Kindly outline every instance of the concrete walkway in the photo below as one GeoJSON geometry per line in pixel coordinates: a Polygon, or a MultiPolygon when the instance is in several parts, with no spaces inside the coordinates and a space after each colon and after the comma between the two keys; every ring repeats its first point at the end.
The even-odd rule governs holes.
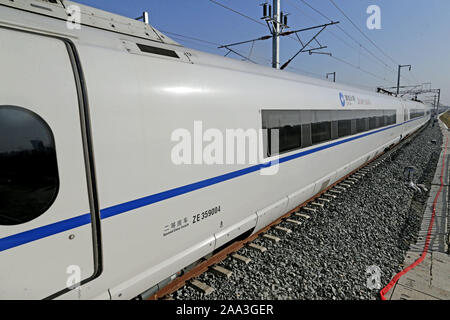
{"type": "Polygon", "coordinates": [[[443,135],[443,141],[442,150],[434,178],[432,184],[417,243],[411,246],[406,255],[403,267],[407,267],[415,261],[421,256],[424,247],[432,212],[433,202],[440,187],[440,181],[443,156],[447,137],[449,138],[443,178],[444,186],[437,201],[435,218],[431,234],[431,239],[427,255],[421,263],[400,278],[396,285],[389,292],[385,297],[389,300],[450,300],[450,268],[449,241],[448,224],[450,223],[448,217],[449,180],[450,140],[450,132],[440,120],[439,122],[443,135]]]}

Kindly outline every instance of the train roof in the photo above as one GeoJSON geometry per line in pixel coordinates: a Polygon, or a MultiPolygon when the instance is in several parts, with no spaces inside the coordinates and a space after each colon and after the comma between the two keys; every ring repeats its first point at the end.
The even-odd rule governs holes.
{"type": "MultiPolygon", "coordinates": [[[[144,23],[140,21],[71,1],[63,0],[0,0],[0,5],[10,7],[29,12],[35,13],[56,19],[66,21],[70,20],[70,10],[71,6],[77,6],[80,10],[80,24],[100,30],[116,33],[120,38],[124,36],[150,41],[162,47],[168,46],[185,52],[189,51],[190,58],[191,62],[195,64],[228,69],[244,72],[259,74],[278,79],[294,81],[306,84],[321,86],[338,90],[361,94],[381,99],[394,99],[398,101],[404,101],[413,104],[418,102],[390,96],[372,91],[365,90],[361,88],[328,81],[286,71],[282,71],[245,61],[241,61],[191,49],[187,49],[149,24],[144,23]]],[[[63,30],[56,30],[60,33],[67,33],[69,29],[65,28],[63,30]]],[[[80,32],[78,35],[81,38],[80,32]]]]}
{"type": "Polygon", "coordinates": [[[10,0],[0,0],[0,4],[47,16],[66,21],[70,18],[70,7],[73,6],[80,8],[80,24],[83,25],[131,36],[162,43],[173,45],[181,46],[180,44],[165,35],[149,24],[146,24],[140,21],[88,6],[76,2],[64,0],[10,0]]]}

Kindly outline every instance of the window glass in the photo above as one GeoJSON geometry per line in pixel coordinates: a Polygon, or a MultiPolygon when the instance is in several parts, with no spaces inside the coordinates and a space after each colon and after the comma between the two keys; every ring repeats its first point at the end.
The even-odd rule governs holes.
{"type": "Polygon", "coordinates": [[[377,119],[377,128],[383,127],[385,125],[384,122],[384,116],[378,116],[377,119]]]}
{"type": "Polygon", "coordinates": [[[353,135],[357,133],[356,128],[356,119],[352,119],[351,122],[351,134],[353,135]]]}
{"type": "Polygon", "coordinates": [[[308,147],[312,145],[311,136],[311,124],[303,124],[302,127],[302,148],[304,148],[308,147]]]}
{"type": "Polygon", "coordinates": [[[370,117],[369,120],[369,130],[375,129],[376,127],[376,117],[370,117]]]}
{"type": "Polygon", "coordinates": [[[312,144],[317,144],[326,141],[331,140],[331,124],[330,120],[325,122],[315,123],[311,124],[311,128],[312,144]]]}
{"type": "Polygon", "coordinates": [[[397,115],[395,114],[393,114],[393,115],[389,117],[388,122],[389,120],[389,125],[394,124],[396,124],[397,115]]]}
{"type": "Polygon", "coordinates": [[[361,119],[356,119],[356,129],[357,133],[363,132],[366,131],[365,125],[366,123],[366,118],[359,118],[361,119]]]}
{"type": "Polygon", "coordinates": [[[31,221],[45,212],[51,205],[56,197],[59,186],[59,182],[54,139],[51,130],[44,120],[35,113],[20,107],[10,106],[0,106],[0,225],[15,225],[31,221]]]}
{"type": "MultiPolygon", "coordinates": [[[[279,131],[279,149],[280,153],[286,152],[308,147],[312,145],[364,132],[371,130],[388,126],[396,123],[397,115],[395,110],[347,110],[343,111],[339,110],[262,110],[262,125],[263,129],[268,129],[269,133],[267,136],[266,144],[270,150],[271,145],[275,145],[272,140],[276,137],[269,132],[275,129],[279,131]]],[[[422,116],[425,112],[422,110],[418,109],[413,111],[415,116],[422,116]]]]}
{"type": "Polygon", "coordinates": [[[280,153],[287,152],[291,150],[298,149],[301,147],[301,127],[300,125],[298,126],[286,126],[282,128],[279,129],[279,147],[280,153]]]}
{"type": "Polygon", "coordinates": [[[412,109],[410,115],[410,119],[412,119],[424,116],[424,111],[420,109],[412,109]]]}
{"type": "Polygon", "coordinates": [[[339,120],[338,123],[338,136],[341,137],[347,136],[351,134],[351,120],[339,120]]]}

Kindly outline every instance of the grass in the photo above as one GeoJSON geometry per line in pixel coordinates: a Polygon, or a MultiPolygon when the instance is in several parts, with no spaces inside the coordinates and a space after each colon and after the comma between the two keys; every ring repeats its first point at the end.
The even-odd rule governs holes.
{"type": "Polygon", "coordinates": [[[450,111],[445,112],[444,114],[440,116],[440,120],[444,122],[449,129],[450,127],[450,111]]]}

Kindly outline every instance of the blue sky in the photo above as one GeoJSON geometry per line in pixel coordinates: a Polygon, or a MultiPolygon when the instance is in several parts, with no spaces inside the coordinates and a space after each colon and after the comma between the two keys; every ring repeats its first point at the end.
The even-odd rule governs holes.
{"type": "MultiPolygon", "coordinates": [[[[360,86],[372,90],[379,86],[395,86],[397,79],[397,64],[412,64],[412,72],[402,68],[402,84],[408,85],[431,82],[433,88],[442,88],[441,102],[450,106],[450,0],[332,0],[373,43],[357,30],[341,12],[328,0],[281,0],[282,10],[290,14],[289,19],[290,31],[328,22],[324,16],[341,23],[337,26],[329,26],[318,38],[321,44],[329,47],[323,52],[330,52],[334,56],[301,54],[290,64],[290,71],[323,78],[327,72],[337,72],[337,82],[360,86]],[[381,10],[381,30],[369,30],[366,26],[366,21],[369,16],[366,11],[369,5],[378,5],[381,10]],[[305,4],[310,4],[317,12],[305,4]]],[[[262,14],[262,9],[259,5],[267,0],[75,0],[77,2],[133,18],[140,16],[143,11],[149,11],[151,24],[159,30],[196,38],[207,41],[207,43],[167,34],[185,46],[212,53],[224,55],[227,51],[217,48],[216,44],[226,44],[256,38],[269,33],[267,27],[224,8],[213,2],[220,3],[258,21],[262,14]]],[[[271,64],[271,40],[255,42],[251,54],[251,59],[266,66],[271,64]]],[[[291,38],[283,37],[281,41],[281,63],[285,62],[300,49],[299,42],[291,38]]],[[[233,47],[246,56],[250,54],[251,44],[233,47]]],[[[302,40],[307,41],[313,32],[299,34],[302,40]]],[[[237,56],[229,55],[237,59],[242,59],[237,56]]]]}

